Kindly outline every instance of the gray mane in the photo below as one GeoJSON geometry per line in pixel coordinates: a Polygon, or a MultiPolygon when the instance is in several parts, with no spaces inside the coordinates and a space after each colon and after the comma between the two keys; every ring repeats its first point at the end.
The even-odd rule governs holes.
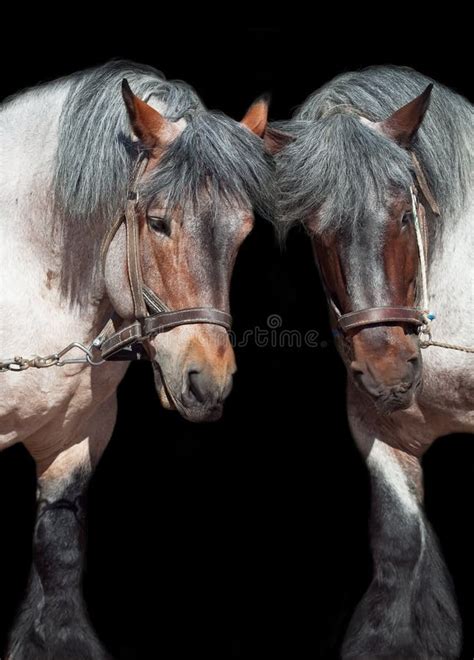
{"type": "Polygon", "coordinates": [[[262,140],[247,129],[219,112],[199,112],[194,115],[181,135],[173,142],[165,153],[159,165],[144,184],[141,196],[145,205],[159,196],[169,208],[187,206],[193,208],[196,214],[209,209],[214,217],[228,205],[253,208],[261,215],[270,218],[274,199],[272,161],[264,151],[262,140]]]}
{"type": "Polygon", "coordinates": [[[146,204],[159,194],[165,195],[169,203],[182,205],[199,198],[204,184],[213,204],[227,200],[246,204],[269,216],[271,196],[271,168],[259,139],[234,121],[216,113],[207,112],[195,92],[185,83],[178,81],[166,81],[161,73],[151,67],[118,61],[71,76],[71,87],[63,108],[60,125],[54,186],[55,213],[61,225],[64,252],[63,291],[74,300],[82,300],[100,273],[100,248],[102,239],[113,222],[123,212],[132,168],[138,154],[137,147],[131,140],[129,123],[121,93],[121,81],[126,77],[133,92],[146,101],[152,97],[164,105],[163,115],[173,121],[183,117],[189,123],[165,154],[158,171],[148,179],[141,192],[141,197],[146,204]],[[84,245],[84,235],[89,237],[83,249],[76,247],[84,245]]]}
{"type": "MultiPolygon", "coordinates": [[[[383,203],[389,191],[400,187],[406,190],[411,185],[413,175],[408,154],[393,142],[360,123],[360,114],[373,121],[382,120],[422,92],[431,80],[413,69],[385,65],[340,75],[310,96],[301,107],[293,120],[277,123],[275,127],[288,132],[297,138],[277,156],[277,178],[280,192],[278,218],[282,235],[309,214],[320,210],[319,231],[355,230],[363,220],[370,199],[383,203]]],[[[429,108],[413,146],[444,216],[455,216],[462,208],[472,184],[473,158],[473,108],[467,101],[444,86],[435,83],[429,108]]]]}

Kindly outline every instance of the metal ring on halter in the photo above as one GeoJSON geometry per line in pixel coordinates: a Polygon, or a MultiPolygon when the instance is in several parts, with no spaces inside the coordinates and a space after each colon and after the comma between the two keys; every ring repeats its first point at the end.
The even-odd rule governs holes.
{"type": "Polygon", "coordinates": [[[87,355],[86,358],[87,361],[90,366],[99,366],[102,364],[106,362],[106,360],[101,358],[100,358],[97,360],[93,360],[93,358],[89,355],[87,355]]]}

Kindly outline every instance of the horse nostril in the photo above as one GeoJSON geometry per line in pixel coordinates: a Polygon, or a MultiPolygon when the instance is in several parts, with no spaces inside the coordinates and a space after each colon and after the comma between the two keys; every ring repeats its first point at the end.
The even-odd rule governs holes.
{"type": "Polygon", "coordinates": [[[363,366],[360,362],[353,361],[350,366],[351,369],[354,375],[359,376],[363,375],[365,372],[365,370],[363,366]]]}
{"type": "Polygon", "coordinates": [[[413,367],[414,371],[415,370],[418,368],[419,364],[419,356],[415,354],[406,361],[413,367]]]}
{"type": "Polygon", "coordinates": [[[191,407],[196,406],[219,406],[230,391],[232,383],[231,377],[225,384],[220,384],[219,380],[214,375],[204,368],[203,370],[197,369],[191,369],[184,374],[183,387],[181,397],[184,405],[191,407]]]}
{"type": "Polygon", "coordinates": [[[197,402],[202,403],[206,400],[205,384],[204,379],[201,372],[194,370],[188,373],[188,394],[190,399],[195,399],[197,402]]]}
{"type": "Polygon", "coordinates": [[[354,361],[350,364],[350,368],[355,382],[360,386],[365,387],[366,382],[367,378],[367,373],[364,367],[363,363],[358,362],[354,361]]]}

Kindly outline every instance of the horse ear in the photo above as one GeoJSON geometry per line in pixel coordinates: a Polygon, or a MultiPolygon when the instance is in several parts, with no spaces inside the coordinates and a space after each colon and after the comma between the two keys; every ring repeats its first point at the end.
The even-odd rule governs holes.
{"type": "Polygon", "coordinates": [[[429,105],[433,85],[431,82],[420,95],[399,109],[386,119],[376,123],[376,128],[394,140],[401,146],[408,147],[415,136],[422,122],[429,105]]]}
{"type": "Polygon", "coordinates": [[[271,127],[267,127],[264,134],[264,145],[267,152],[273,155],[277,154],[287,146],[287,145],[296,140],[295,136],[289,134],[271,127]]]}
{"type": "Polygon", "coordinates": [[[262,138],[263,138],[266,129],[268,118],[269,96],[262,96],[253,103],[240,123],[253,133],[262,138]]]}
{"type": "Polygon", "coordinates": [[[127,80],[123,78],[122,85],[122,94],[128,114],[133,133],[146,149],[153,149],[168,144],[176,138],[180,131],[177,124],[169,121],[156,110],[136,96],[132,91],[127,80]]]}
{"type": "Polygon", "coordinates": [[[268,111],[270,99],[269,95],[265,95],[256,100],[251,106],[242,120],[241,124],[258,136],[264,139],[264,147],[267,152],[273,155],[279,152],[289,143],[294,141],[294,137],[276,129],[268,127],[268,111]]]}

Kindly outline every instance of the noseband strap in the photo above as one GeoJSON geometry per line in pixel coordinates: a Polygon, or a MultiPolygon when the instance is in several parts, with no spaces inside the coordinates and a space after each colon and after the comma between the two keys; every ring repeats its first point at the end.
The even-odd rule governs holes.
{"type": "Polygon", "coordinates": [[[232,316],[224,311],[211,307],[200,307],[176,310],[170,310],[157,294],[144,284],[141,269],[138,216],[137,212],[138,200],[138,184],[146,169],[148,159],[146,155],[141,154],[132,171],[129,191],[124,215],[117,220],[106,237],[101,251],[103,266],[112,241],[121,225],[125,225],[126,237],[127,271],[135,318],[133,322],[117,330],[117,324],[123,325],[122,320],[113,315],[93,343],[94,348],[99,351],[102,361],[110,358],[128,360],[141,358],[141,352],[130,350],[131,345],[182,325],[199,324],[210,324],[220,326],[231,332],[232,316]],[[124,349],[129,349],[120,353],[124,349]]]}
{"type": "MultiPolygon", "coordinates": [[[[337,306],[324,282],[324,276],[322,279],[331,308],[334,314],[338,330],[344,336],[354,330],[369,326],[376,326],[393,323],[417,326],[419,332],[429,334],[428,327],[430,321],[433,317],[428,311],[427,260],[428,248],[426,218],[424,209],[418,199],[416,188],[411,187],[410,192],[412,207],[412,211],[419,261],[419,281],[421,308],[398,306],[381,306],[358,310],[343,314],[337,306]]],[[[424,172],[414,154],[412,154],[413,161],[417,184],[426,201],[435,215],[439,215],[439,209],[435,199],[429,188],[424,172]]]]}
{"type": "Polygon", "coordinates": [[[178,326],[183,325],[207,323],[221,326],[230,331],[232,319],[229,314],[220,310],[213,308],[197,308],[183,309],[175,311],[162,312],[145,318],[143,325],[145,335],[152,335],[167,331],[178,326]]]}
{"type": "Polygon", "coordinates": [[[377,325],[389,323],[405,323],[413,325],[420,326],[425,323],[425,316],[423,312],[414,308],[406,307],[394,307],[389,306],[381,307],[369,308],[352,312],[342,315],[338,319],[338,327],[345,333],[358,328],[373,325],[377,325]]]}
{"type": "MultiPolygon", "coordinates": [[[[231,328],[232,318],[230,314],[213,308],[192,308],[173,311],[166,311],[145,317],[142,322],[137,320],[107,337],[103,338],[98,347],[97,343],[95,347],[100,349],[102,359],[108,359],[122,349],[126,348],[132,344],[182,325],[199,324],[210,324],[222,326],[229,332],[231,328]]],[[[138,358],[136,353],[129,351],[123,354],[123,358],[127,360],[138,358]]]]}

